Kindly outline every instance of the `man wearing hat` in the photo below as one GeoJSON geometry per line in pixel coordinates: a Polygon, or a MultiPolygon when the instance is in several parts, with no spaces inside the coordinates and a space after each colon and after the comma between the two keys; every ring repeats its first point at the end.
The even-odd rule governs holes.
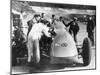
{"type": "Polygon", "coordinates": [[[28,30],[27,35],[27,37],[33,25],[34,24],[38,22],[39,22],[40,16],[39,14],[35,14],[33,18],[27,22],[28,26],[28,30]]]}
{"type": "Polygon", "coordinates": [[[66,27],[71,26],[69,28],[69,32],[74,38],[75,42],[77,42],[77,41],[76,37],[79,30],[79,27],[77,22],[77,18],[75,16],[72,21],[67,24],[63,21],[65,20],[62,21],[63,23],[66,27]]]}

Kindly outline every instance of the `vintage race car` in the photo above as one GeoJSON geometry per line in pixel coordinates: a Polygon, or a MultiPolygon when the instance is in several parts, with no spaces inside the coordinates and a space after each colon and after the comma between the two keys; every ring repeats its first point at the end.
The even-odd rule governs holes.
{"type": "Polygon", "coordinates": [[[47,41],[44,42],[48,42],[45,44],[47,45],[43,44],[42,45],[45,45],[44,49],[43,46],[41,48],[41,59],[40,63],[43,59],[44,61],[43,60],[43,64],[45,60],[46,61],[45,57],[47,57],[49,59],[48,63],[53,64],[73,64],[71,65],[76,64],[81,64],[85,66],[89,65],[90,63],[91,57],[90,42],[89,38],[85,37],[87,38],[84,38],[83,43],[81,46],[77,45],[76,44],[73,38],[70,33],[66,30],[64,25],[60,22],[57,22],[54,28],[56,29],[54,30],[56,34],[56,35],[51,42],[50,38],[49,37],[49,41],[47,37],[47,41]],[[42,58],[43,56],[44,58],[42,58]]]}
{"type": "MultiPolygon", "coordinates": [[[[89,38],[86,37],[86,39],[85,37],[81,46],[77,45],[76,44],[72,36],[65,28],[65,27],[62,22],[56,22],[56,23],[53,28],[54,28],[55,36],[51,37],[53,38],[49,37],[44,36],[46,35],[42,36],[42,37],[39,44],[40,44],[40,52],[39,56],[40,58],[40,62],[36,64],[67,64],[74,65],[81,64],[85,66],[89,65],[91,60],[91,52],[90,48],[91,46],[89,38]]],[[[17,63],[18,64],[22,62],[27,63],[27,62],[28,61],[24,61],[24,57],[16,57],[17,60],[18,58],[17,63]]],[[[36,51],[32,53],[34,54],[32,55],[36,55],[37,54],[36,52],[38,51],[36,51]]],[[[36,56],[33,58],[38,59],[36,56]]],[[[26,56],[25,60],[27,60],[27,56],[26,56]]],[[[27,55],[27,53],[26,51],[26,54],[23,55],[27,55]]],[[[35,64],[37,61],[35,62],[34,60],[35,64]]]]}

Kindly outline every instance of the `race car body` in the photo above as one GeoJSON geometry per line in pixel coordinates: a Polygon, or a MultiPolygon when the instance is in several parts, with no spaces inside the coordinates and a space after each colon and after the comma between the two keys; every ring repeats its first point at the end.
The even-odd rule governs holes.
{"type": "Polygon", "coordinates": [[[66,63],[64,64],[71,63],[80,63],[78,59],[78,53],[75,42],[73,38],[70,34],[65,28],[64,24],[61,22],[56,22],[56,25],[54,26],[56,34],[56,36],[55,36],[51,46],[51,50],[50,55],[51,59],[50,62],[51,64],[60,63],[66,63]]]}

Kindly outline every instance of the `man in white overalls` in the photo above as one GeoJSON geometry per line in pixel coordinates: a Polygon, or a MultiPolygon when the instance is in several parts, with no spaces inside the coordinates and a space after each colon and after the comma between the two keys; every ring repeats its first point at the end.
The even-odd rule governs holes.
{"type": "Polygon", "coordinates": [[[48,37],[50,37],[51,36],[49,32],[47,31],[49,31],[49,27],[48,27],[42,23],[39,22],[40,18],[40,16],[36,16],[38,17],[35,17],[35,21],[36,19],[37,23],[35,23],[28,35],[28,44],[27,42],[28,50],[28,62],[34,61],[32,62],[37,63],[39,63],[40,59],[40,54],[39,41],[42,35],[44,34],[48,37]]]}

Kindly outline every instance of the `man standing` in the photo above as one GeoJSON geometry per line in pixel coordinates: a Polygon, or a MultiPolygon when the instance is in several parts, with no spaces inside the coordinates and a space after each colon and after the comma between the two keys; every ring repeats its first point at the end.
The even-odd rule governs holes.
{"type": "Polygon", "coordinates": [[[90,39],[92,43],[92,47],[94,44],[94,30],[95,24],[92,18],[93,17],[89,17],[87,24],[87,30],[88,36],[90,39]]]}
{"type": "Polygon", "coordinates": [[[53,13],[51,20],[52,18],[52,23],[50,24],[54,24],[55,19],[55,15],[53,13]]]}
{"type": "Polygon", "coordinates": [[[63,23],[66,27],[71,26],[69,28],[69,32],[74,38],[75,42],[77,42],[77,41],[76,37],[79,30],[79,27],[77,22],[77,18],[75,16],[73,20],[74,21],[72,21],[67,24],[63,21],[65,20],[62,21],[63,23]]]}

